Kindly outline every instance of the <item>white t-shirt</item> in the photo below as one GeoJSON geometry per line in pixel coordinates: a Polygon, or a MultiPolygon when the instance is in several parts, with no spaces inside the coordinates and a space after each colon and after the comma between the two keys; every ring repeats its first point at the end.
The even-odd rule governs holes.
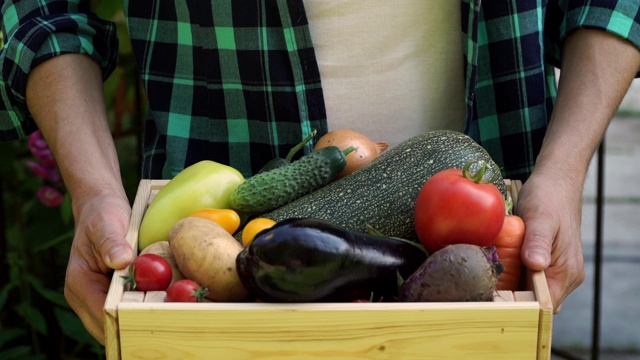
{"type": "Polygon", "coordinates": [[[435,129],[463,130],[466,111],[464,101],[463,60],[459,0],[304,0],[323,85],[329,129],[348,128],[361,132],[375,141],[388,141],[391,147],[411,136],[435,129]]]}

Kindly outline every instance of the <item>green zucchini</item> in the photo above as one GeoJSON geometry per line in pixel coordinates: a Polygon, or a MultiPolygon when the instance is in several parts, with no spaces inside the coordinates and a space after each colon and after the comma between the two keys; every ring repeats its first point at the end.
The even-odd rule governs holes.
{"type": "Polygon", "coordinates": [[[472,139],[463,133],[454,131],[438,130],[415,136],[386,151],[365,167],[349,175],[334,181],[323,187],[277,209],[257,215],[279,221],[289,218],[316,218],[326,220],[352,231],[367,232],[367,226],[371,226],[384,235],[417,241],[413,223],[414,205],[418,192],[426,181],[437,172],[450,168],[461,168],[471,160],[477,160],[476,166],[488,165],[486,176],[490,178],[497,174],[493,182],[506,197],[506,188],[499,167],[482,147],[472,139]]]}
{"type": "Polygon", "coordinates": [[[346,166],[346,155],[356,149],[352,147],[342,150],[335,146],[330,146],[312,152],[289,164],[257,174],[249,178],[234,190],[230,197],[230,205],[233,210],[243,213],[250,214],[269,211],[282,206],[292,201],[323,186],[336,177],[346,166]]]}

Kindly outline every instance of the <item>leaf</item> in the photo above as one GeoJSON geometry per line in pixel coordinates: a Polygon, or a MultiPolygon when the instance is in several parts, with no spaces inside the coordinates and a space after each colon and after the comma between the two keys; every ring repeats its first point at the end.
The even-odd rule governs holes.
{"type": "Polygon", "coordinates": [[[32,352],[32,348],[29,346],[23,345],[25,346],[18,346],[4,350],[5,351],[0,351],[0,359],[8,360],[17,359],[22,359],[24,358],[32,352]]]}
{"type": "Polygon", "coordinates": [[[22,271],[24,263],[17,253],[12,251],[8,253],[7,252],[5,260],[9,266],[9,277],[11,282],[19,283],[20,279],[22,275],[22,271]]]}
{"type": "Polygon", "coordinates": [[[64,197],[63,201],[60,206],[61,217],[64,224],[68,225],[72,223],[73,218],[71,202],[71,199],[69,193],[67,192],[64,197]]]}
{"type": "Polygon", "coordinates": [[[119,11],[121,11],[122,7],[121,3],[117,1],[112,1],[108,0],[106,1],[96,1],[93,6],[93,10],[95,11],[97,15],[105,19],[111,20],[115,15],[119,11]]]}
{"type": "Polygon", "coordinates": [[[44,287],[39,279],[29,274],[25,276],[28,281],[38,293],[51,302],[56,304],[65,308],[70,308],[63,294],[58,291],[51,290],[44,287]]]}
{"type": "Polygon", "coordinates": [[[16,282],[12,281],[4,286],[0,292],[0,310],[3,308],[7,301],[9,293],[17,284],[16,282]]]}
{"type": "Polygon", "coordinates": [[[65,241],[70,240],[73,238],[74,234],[74,230],[70,230],[44,243],[42,243],[37,246],[33,248],[33,252],[40,252],[44,250],[47,250],[65,241]]]}
{"type": "Polygon", "coordinates": [[[100,345],[88,332],[76,314],[69,310],[67,310],[56,307],[54,310],[54,314],[64,335],[80,343],[84,343],[91,344],[95,347],[100,345]]]}
{"type": "MultiPolygon", "coordinates": [[[[2,329],[2,331],[0,331],[0,349],[4,348],[7,343],[22,336],[26,334],[26,330],[22,328],[9,328],[7,329],[2,329]]],[[[0,358],[5,358],[0,356],[0,358]]]]}
{"type": "Polygon", "coordinates": [[[47,330],[46,321],[40,310],[27,303],[21,303],[15,306],[16,311],[25,321],[28,324],[34,329],[41,334],[47,335],[47,330]]]}

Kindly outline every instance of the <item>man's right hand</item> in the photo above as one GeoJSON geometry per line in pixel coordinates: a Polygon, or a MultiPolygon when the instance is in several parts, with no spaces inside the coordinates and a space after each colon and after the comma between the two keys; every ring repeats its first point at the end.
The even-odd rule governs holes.
{"type": "Polygon", "coordinates": [[[65,297],[91,334],[100,342],[104,343],[103,310],[110,281],[109,273],[114,269],[124,268],[133,259],[135,252],[125,239],[131,211],[122,183],[117,153],[108,123],[102,88],[102,72],[97,63],[85,54],[63,54],[46,61],[31,70],[27,84],[27,102],[32,115],[54,155],[71,198],[75,223],[75,235],[70,252],[65,285],[65,297]]]}
{"type": "Polygon", "coordinates": [[[131,210],[127,198],[117,193],[117,195],[101,195],[90,198],[83,204],[73,210],[76,221],[75,232],[66,274],[64,294],[69,304],[79,317],[91,335],[104,345],[104,305],[110,284],[112,269],[121,269],[127,266],[134,258],[135,252],[125,238],[128,227],[131,210]]]}

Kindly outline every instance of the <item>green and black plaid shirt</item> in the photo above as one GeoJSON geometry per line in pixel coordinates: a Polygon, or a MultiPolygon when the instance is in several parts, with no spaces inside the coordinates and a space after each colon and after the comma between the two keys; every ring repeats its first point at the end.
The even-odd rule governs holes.
{"type": "MultiPolygon", "coordinates": [[[[186,166],[205,158],[228,164],[250,176],[274,156],[282,156],[314,128],[322,135],[327,130],[321,82],[302,0],[212,1],[203,5],[198,1],[125,0],[124,4],[134,52],[149,98],[148,118],[145,124],[143,178],[170,178],[186,166]]],[[[487,149],[509,178],[525,179],[531,171],[542,141],[555,97],[554,67],[559,65],[561,44],[567,34],[579,27],[601,29],[623,37],[640,47],[640,2],[636,0],[506,0],[463,0],[461,4],[466,86],[467,132],[487,149]]],[[[88,0],[4,0],[2,7],[2,29],[6,45],[0,54],[0,140],[20,138],[36,129],[25,105],[26,80],[31,68],[51,57],[64,53],[87,53],[101,65],[105,78],[113,69],[118,52],[113,24],[97,18],[89,12],[88,0]]]]}

